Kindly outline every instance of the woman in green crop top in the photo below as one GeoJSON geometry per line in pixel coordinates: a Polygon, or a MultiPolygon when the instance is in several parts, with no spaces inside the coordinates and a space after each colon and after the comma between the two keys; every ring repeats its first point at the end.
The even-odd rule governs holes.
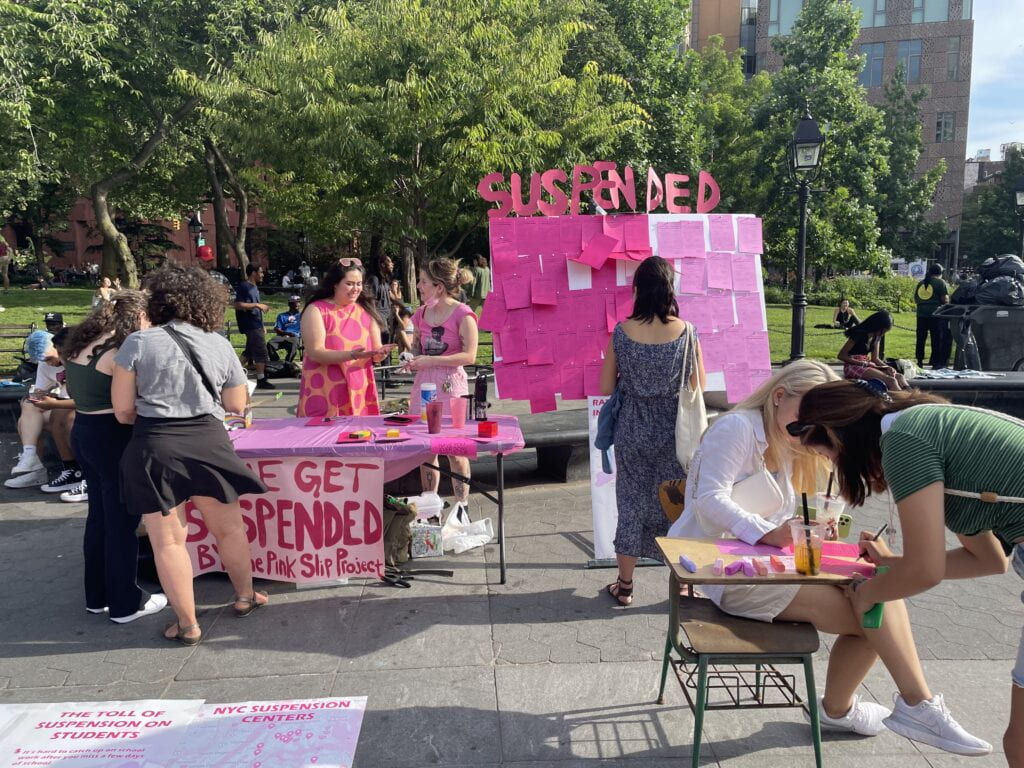
{"type": "Polygon", "coordinates": [[[162,609],[167,603],[164,594],[150,595],[139,587],[136,580],[138,545],[136,533],[140,518],[129,514],[121,500],[119,467],[122,455],[132,435],[132,427],[117,422],[111,401],[111,385],[115,354],[126,337],[148,324],[145,313],[146,295],[139,291],[119,291],[111,301],[100,303],[83,322],[71,330],[60,351],[64,361],[68,389],[76,403],[76,416],[71,435],[72,448],[84,471],[88,492],[88,508],[83,545],[86,609],[93,614],[107,613],[113,622],[126,623],[162,609]]]}
{"type": "MultiPolygon", "coordinates": [[[[797,422],[789,426],[791,434],[800,434],[803,443],[830,457],[838,468],[842,494],[856,507],[871,493],[890,490],[897,506],[903,537],[903,555],[894,555],[882,541],[861,540],[861,551],[875,564],[889,566],[889,571],[847,589],[857,614],[867,611],[875,604],[920,594],[945,579],[959,579],[1005,573],[1009,562],[1007,553],[1012,551],[1015,570],[1024,578],[1024,422],[997,412],[953,405],[940,398],[917,391],[881,393],[864,381],[846,381],[820,385],[803,397],[797,422]],[[947,551],[945,545],[945,529],[957,534],[961,547],[947,551]]],[[[1010,722],[1002,741],[1010,768],[1024,768],[1024,632],[1012,678],[1010,722]]],[[[913,739],[914,717],[895,708],[895,730],[913,739]]]]}

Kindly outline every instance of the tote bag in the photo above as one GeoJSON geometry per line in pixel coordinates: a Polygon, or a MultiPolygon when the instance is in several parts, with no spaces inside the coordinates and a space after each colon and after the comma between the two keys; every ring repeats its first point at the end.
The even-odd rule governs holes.
{"type": "Polygon", "coordinates": [[[687,389],[688,379],[686,375],[688,367],[694,375],[698,372],[697,359],[697,340],[692,324],[688,324],[687,356],[690,362],[689,366],[684,363],[681,376],[675,431],[675,445],[677,458],[684,471],[688,471],[690,463],[699,443],[700,439],[708,424],[705,406],[698,376],[697,384],[692,391],[687,389]]]}

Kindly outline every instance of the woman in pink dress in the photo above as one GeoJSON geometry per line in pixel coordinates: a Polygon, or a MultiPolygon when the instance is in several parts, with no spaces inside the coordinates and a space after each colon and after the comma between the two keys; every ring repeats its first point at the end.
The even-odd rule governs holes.
{"type": "MultiPolygon", "coordinates": [[[[457,264],[449,258],[433,260],[420,270],[417,286],[423,304],[413,315],[414,334],[413,349],[415,356],[406,366],[415,373],[410,402],[410,412],[419,415],[421,404],[419,394],[422,383],[435,383],[438,400],[443,404],[445,413],[450,413],[450,400],[468,394],[468,380],[463,366],[475,364],[478,340],[477,320],[472,308],[456,299],[460,289],[457,264]]],[[[422,490],[437,492],[440,480],[438,471],[421,466],[422,490]]],[[[449,456],[452,471],[468,478],[470,474],[469,458],[449,456]]],[[[468,505],[469,488],[466,484],[453,479],[453,490],[457,504],[468,505]]],[[[436,464],[436,455],[426,463],[436,464]]]]}
{"type": "Polygon", "coordinates": [[[310,297],[302,314],[301,327],[304,357],[299,400],[296,413],[300,416],[379,415],[378,399],[373,374],[373,363],[382,361],[394,346],[381,344],[381,321],[373,301],[362,292],[365,272],[358,258],[343,258],[329,268],[320,286],[310,297]]]}

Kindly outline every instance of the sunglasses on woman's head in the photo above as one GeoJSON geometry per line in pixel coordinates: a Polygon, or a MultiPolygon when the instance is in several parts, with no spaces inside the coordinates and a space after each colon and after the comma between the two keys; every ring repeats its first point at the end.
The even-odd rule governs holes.
{"type": "Polygon", "coordinates": [[[352,266],[362,266],[362,261],[358,258],[349,258],[348,257],[339,259],[340,265],[345,267],[352,266]]]}

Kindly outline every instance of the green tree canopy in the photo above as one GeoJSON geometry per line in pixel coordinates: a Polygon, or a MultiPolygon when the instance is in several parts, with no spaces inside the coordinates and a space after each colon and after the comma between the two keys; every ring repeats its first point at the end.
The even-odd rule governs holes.
{"type": "Polygon", "coordinates": [[[1022,254],[1022,247],[1019,220],[1015,206],[1015,186],[1018,178],[1024,176],[1024,156],[1019,149],[1011,148],[1006,151],[1004,170],[994,182],[977,185],[965,201],[961,234],[960,251],[966,261],[976,266],[989,257],[1004,253],[1022,254]]]}

